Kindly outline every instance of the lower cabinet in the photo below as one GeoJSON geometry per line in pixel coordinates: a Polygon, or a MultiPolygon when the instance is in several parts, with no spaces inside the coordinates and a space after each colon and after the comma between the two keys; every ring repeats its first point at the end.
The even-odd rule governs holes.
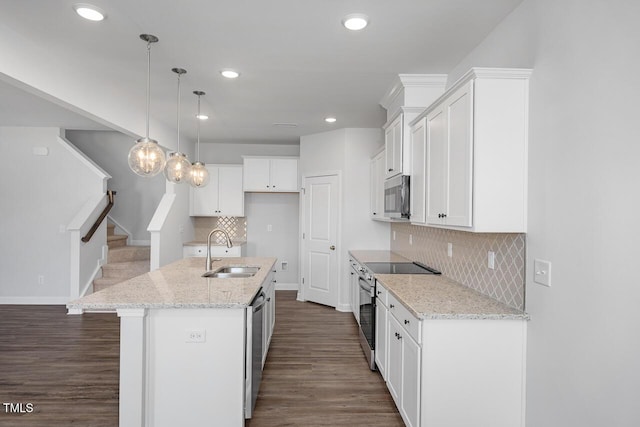
{"type": "Polygon", "coordinates": [[[477,319],[460,317],[419,319],[414,316],[377,281],[376,334],[376,363],[406,425],[411,427],[456,426],[524,427],[526,361],[526,331],[527,323],[525,319],[477,319]]]}
{"type": "Polygon", "coordinates": [[[266,284],[263,290],[265,292],[267,300],[264,311],[263,328],[263,346],[262,363],[263,369],[265,363],[270,343],[275,325],[275,300],[276,302],[275,287],[276,282],[275,275],[275,270],[270,273],[270,274],[265,282],[266,284]]]}

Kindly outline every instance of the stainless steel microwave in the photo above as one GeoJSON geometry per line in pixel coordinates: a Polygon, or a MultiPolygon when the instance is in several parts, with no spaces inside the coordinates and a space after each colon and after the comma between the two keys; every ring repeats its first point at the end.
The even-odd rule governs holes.
{"type": "Polygon", "coordinates": [[[386,217],[400,219],[409,219],[410,213],[410,193],[409,189],[410,181],[410,176],[406,175],[399,175],[385,181],[384,186],[384,213],[386,217]]]}

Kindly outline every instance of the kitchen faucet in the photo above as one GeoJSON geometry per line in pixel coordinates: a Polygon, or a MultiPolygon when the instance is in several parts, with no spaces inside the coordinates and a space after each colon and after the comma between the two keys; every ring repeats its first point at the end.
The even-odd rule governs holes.
{"type": "Polygon", "coordinates": [[[209,234],[207,240],[207,246],[206,267],[206,271],[210,271],[212,262],[211,256],[211,252],[210,248],[212,235],[217,232],[222,232],[226,239],[226,244],[228,248],[232,248],[233,246],[230,238],[228,233],[224,230],[219,228],[214,228],[209,234]]]}

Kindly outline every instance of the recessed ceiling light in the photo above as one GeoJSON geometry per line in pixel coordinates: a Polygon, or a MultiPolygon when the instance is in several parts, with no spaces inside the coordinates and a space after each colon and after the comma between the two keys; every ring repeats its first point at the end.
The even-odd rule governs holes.
{"type": "Polygon", "coordinates": [[[228,70],[223,70],[220,72],[222,76],[226,77],[224,78],[234,79],[238,77],[239,77],[240,74],[237,72],[233,70],[230,70],[226,69],[228,70]]]}
{"type": "Polygon", "coordinates": [[[342,21],[343,25],[348,29],[354,31],[358,31],[364,29],[368,24],[368,18],[366,15],[357,13],[358,14],[350,14],[344,17],[342,21]]]}
{"type": "Polygon", "coordinates": [[[327,123],[334,123],[338,120],[334,117],[329,117],[325,118],[325,120],[327,123]]]}
{"type": "Polygon", "coordinates": [[[79,3],[72,6],[78,15],[88,20],[95,21],[103,21],[106,17],[106,13],[101,9],[93,5],[81,3],[79,3]]]}
{"type": "Polygon", "coordinates": [[[196,118],[200,120],[205,120],[209,119],[209,116],[205,114],[198,114],[197,113],[196,118]]]}

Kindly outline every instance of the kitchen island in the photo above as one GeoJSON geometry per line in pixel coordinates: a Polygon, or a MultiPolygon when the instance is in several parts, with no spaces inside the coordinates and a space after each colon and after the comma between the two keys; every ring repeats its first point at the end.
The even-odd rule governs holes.
{"type": "Polygon", "coordinates": [[[120,352],[120,426],[142,426],[211,425],[244,426],[245,384],[245,350],[247,327],[247,309],[263,287],[269,286],[276,258],[224,258],[213,262],[212,270],[227,266],[251,266],[260,267],[254,276],[241,278],[204,278],[205,263],[203,258],[186,258],[66,304],[70,314],[79,314],[88,310],[115,310],[121,319],[120,352]]]}

